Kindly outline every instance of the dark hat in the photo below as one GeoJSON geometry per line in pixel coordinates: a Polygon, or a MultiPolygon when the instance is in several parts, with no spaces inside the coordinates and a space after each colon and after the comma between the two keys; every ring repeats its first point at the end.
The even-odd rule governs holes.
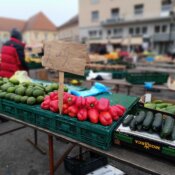
{"type": "Polygon", "coordinates": [[[13,29],[12,29],[11,33],[11,37],[15,38],[21,41],[22,41],[22,35],[20,31],[19,31],[15,28],[13,29]]]}

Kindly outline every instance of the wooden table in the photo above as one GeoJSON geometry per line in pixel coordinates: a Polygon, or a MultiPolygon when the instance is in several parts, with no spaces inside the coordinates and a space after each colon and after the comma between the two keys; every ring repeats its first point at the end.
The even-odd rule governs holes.
{"type": "Polygon", "coordinates": [[[85,148],[92,151],[106,156],[123,164],[125,164],[129,166],[143,171],[150,174],[155,175],[163,174],[164,175],[174,175],[175,173],[175,169],[174,162],[167,161],[162,158],[158,158],[152,155],[143,154],[139,152],[121,147],[116,146],[112,146],[110,150],[109,151],[105,151],[94,147],[76,140],[70,138],[65,136],[48,130],[22,121],[4,114],[0,114],[3,118],[19,123],[23,124],[23,125],[45,133],[48,135],[49,154],[50,174],[50,175],[54,175],[54,172],[59,165],[61,164],[64,159],[64,158],[72,149],[75,145],[85,148]],[[70,143],[69,147],[66,151],[61,157],[56,164],[56,166],[54,166],[54,157],[53,138],[54,136],[61,140],[64,140],[70,143]]]}
{"type": "MultiPolygon", "coordinates": [[[[144,88],[144,85],[137,85],[129,83],[125,80],[119,80],[115,79],[111,80],[104,80],[100,81],[96,80],[90,80],[86,82],[90,82],[92,86],[95,82],[101,82],[99,83],[113,85],[116,87],[114,89],[116,93],[118,93],[120,89],[120,87],[124,87],[127,88],[127,95],[130,95],[130,93],[132,89],[132,88],[137,87],[142,88],[146,91],[144,92],[148,92],[151,91],[147,89],[144,88]]],[[[163,85],[153,85],[152,89],[151,90],[164,90],[167,91],[175,92],[175,90],[173,90],[169,89],[167,85],[165,84],[163,85]]]]}

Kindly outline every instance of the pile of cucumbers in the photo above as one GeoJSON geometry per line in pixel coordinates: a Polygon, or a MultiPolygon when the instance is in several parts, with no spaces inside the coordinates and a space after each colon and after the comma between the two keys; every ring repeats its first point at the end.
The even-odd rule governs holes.
{"type": "Polygon", "coordinates": [[[174,141],[175,139],[175,121],[173,117],[169,116],[164,116],[160,113],[156,113],[154,116],[153,112],[149,111],[146,112],[141,110],[142,111],[139,111],[137,115],[131,115],[133,114],[127,115],[122,124],[125,127],[131,127],[129,128],[133,131],[145,131],[151,133],[157,133],[162,139],[166,139],[174,141]]]}

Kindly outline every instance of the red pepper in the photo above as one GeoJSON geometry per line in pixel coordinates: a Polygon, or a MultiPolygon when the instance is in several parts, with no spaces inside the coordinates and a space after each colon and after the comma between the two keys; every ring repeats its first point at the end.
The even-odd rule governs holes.
{"type": "Polygon", "coordinates": [[[85,98],[80,96],[81,97],[77,97],[76,102],[76,106],[81,109],[82,108],[84,108],[86,103],[86,102],[85,98]]]}
{"type": "Polygon", "coordinates": [[[68,104],[63,104],[63,114],[68,114],[68,106],[69,108],[68,104]]]}
{"type": "Polygon", "coordinates": [[[112,118],[111,114],[107,111],[104,111],[100,113],[99,118],[101,124],[105,126],[111,125],[113,121],[112,118]]]}
{"type": "Polygon", "coordinates": [[[87,120],[87,109],[83,108],[82,110],[81,108],[77,115],[78,120],[83,121],[87,120]]]}
{"type": "Polygon", "coordinates": [[[63,98],[63,102],[66,103],[70,106],[74,105],[76,101],[76,99],[77,97],[73,95],[66,93],[68,94],[65,94],[63,98]]]}
{"type": "Polygon", "coordinates": [[[88,110],[88,117],[90,121],[90,122],[94,123],[98,123],[99,118],[99,114],[98,110],[94,108],[95,109],[92,108],[88,110]]]}
{"type": "Polygon", "coordinates": [[[118,107],[116,105],[112,107],[116,109],[115,110],[117,113],[119,117],[123,116],[124,113],[123,110],[122,110],[118,107]]]}
{"type": "Polygon", "coordinates": [[[98,103],[98,101],[95,97],[91,96],[89,97],[87,97],[86,100],[86,105],[87,109],[92,109],[97,107],[98,103]]]}
{"type": "Polygon", "coordinates": [[[78,109],[76,105],[72,105],[74,106],[69,106],[68,109],[68,115],[71,117],[76,117],[78,112],[78,109]]]}
{"type": "Polygon", "coordinates": [[[115,105],[116,107],[121,109],[123,112],[124,114],[126,110],[127,109],[123,106],[118,104],[119,105],[115,105]]]}
{"type": "Polygon", "coordinates": [[[51,91],[50,96],[51,101],[56,100],[58,100],[58,92],[52,92],[51,91]]]}
{"type": "Polygon", "coordinates": [[[117,113],[119,113],[117,108],[114,106],[110,106],[109,109],[109,111],[114,121],[115,119],[117,121],[119,118],[119,114],[117,113]]]}
{"type": "Polygon", "coordinates": [[[50,105],[50,100],[47,100],[41,103],[41,108],[47,110],[49,109],[50,105]]]}
{"type": "Polygon", "coordinates": [[[101,98],[98,102],[97,109],[100,111],[108,111],[109,110],[110,102],[109,100],[105,98],[101,98]]]}
{"type": "Polygon", "coordinates": [[[58,104],[58,100],[54,100],[50,102],[50,109],[51,111],[56,113],[57,112],[59,111],[58,104]]]}
{"type": "Polygon", "coordinates": [[[44,101],[49,100],[50,100],[50,95],[49,97],[48,95],[44,97],[44,101]]]}

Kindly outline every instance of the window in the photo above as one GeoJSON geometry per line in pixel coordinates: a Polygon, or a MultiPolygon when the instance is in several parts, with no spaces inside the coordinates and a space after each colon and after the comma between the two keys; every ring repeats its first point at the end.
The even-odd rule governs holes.
{"type": "Polygon", "coordinates": [[[167,32],[167,25],[163,25],[162,28],[162,32],[165,33],[167,32]]]}
{"type": "Polygon", "coordinates": [[[119,8],[115,8],[111,10],[111,17],[114,19],[119,18],[119,8]]]}
{"type": "Polygon", "coordinates": [[[118,29],[114,29],[113,32],[115,36],[118,32],[118,29]]]}
{"type": "Polygon", "coordinates": [[[46,34],[45,32],[45,40],[47,40],[48,36],[47,32],[46,34]]]}
{"type": "Polygon", "coordinates": [[[169,11],[167,12],[171,11],[172,7],[172,3],[171,0],[162,0],[162,9],[161,7],[162,12],[166,12],[169,11]]]}
{"type": "Polygon", "coordinates": [[[111,30],[109,30],[107,31],[108,35],[111,35],[111,30]]]}
{"type": "Polygon", "coordinates": [[[102,36],[102,30],[99,31],[99,36],[102,36]]]}
{"type": "Polygon", "coordinates": [[[91,0],[92,5],[93,4],[95,4],[99,3],[99,0],[91,0]]]}
{"type": "Polygon", "coordinates": [[[95,37],[97,35],[97,31],[93,30],[95,31],[89,31],[89,36],[91,37],[95,37]]]}
{"type": "Polygon", "coordinates": [[[133,28],[129,28],[129,34],[132,35],[134,34],[134,29],[133,28]]]}
{"type": "Polygon", "coordinates": [[[155,33],[159,33],[160,31],[160,26],[155,26],[155,33]]]}
{"type": "Polygon", "coordinates": [[[138,35],[140,34],[140,28],[138,26],[136,29],[136,33],[135,31],[136,35],[138,35]]]}
{"type": "Polygon", "coordinates": [[[142,29],[142,33],[145,34],[147,34],[147,27],[143,27],[142,29]]]}
{"type": "Polygon", "coordinates": [[[91,18],[92,16],[92,21],[98,21],[99,17],[99,12],[97,11],[93,11],[91,15],[92,15],[91,18]]]}
{"type": "Polygon", "coordinates": [[[137,15],[142,15],[143,14],[144,6],[143,4],[138,4],[140,5],[135,5],[134,8],[134,14],[137,15]]]}

